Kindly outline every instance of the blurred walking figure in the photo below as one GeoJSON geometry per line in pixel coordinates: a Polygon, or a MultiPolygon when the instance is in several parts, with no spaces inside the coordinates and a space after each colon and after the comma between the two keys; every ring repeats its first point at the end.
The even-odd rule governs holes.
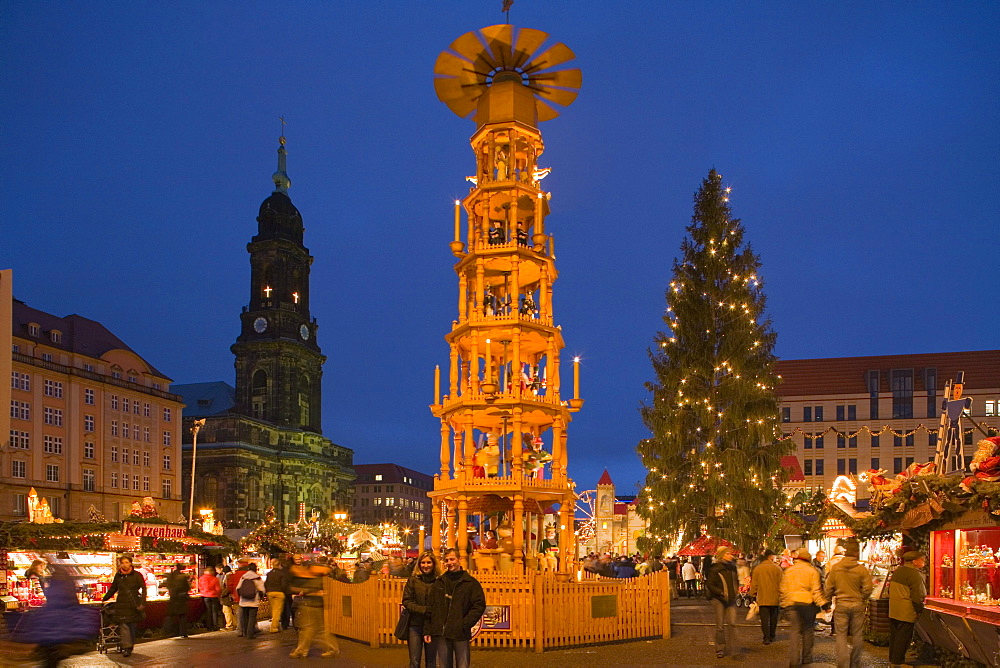
{"type": "Polygon", "coordinates": [[[327,566],[320,564],[307,565],[303,564],[293,564],[288,571],[291,577],[290,588],[292,594],[299,596],[297,609],[299,636],[297,647],[288,655],[293,658],[307,658],[314,640],[318,640],[324,657],[333,657],[339,654],[339,645],[335,637],[329,635],[324,622],[324,584],[331,571],[327,566]]]}
{"type": "Polygon", "coordinates": [[[837,668],[861,668],[861,657],[866,603],[873,590],[872,578],[867,568],[858,562],[860,551],[857,543],[850,543],[844,547],[843,555],[827,573],[824,589],[824,596],[835,603],[834,619],[837,630],[836,638],[837,668]],[[848,634],[851,638],[850,650],[848,646],[848,634]]]}
{"type": "Polygon", "coordinates": [[[284,617],[286,595],[290,597],[289,580],[289,574],[279,559],[271,559],[271,568],[265,580],[265,588],[267,597],[270,603],[271,615],[270,633],[277,633],[286,628],[288,624],[281,624],[284,617]]]}
{"type": "Polygon", "coordinates": [[[221,591],[221,586],[214,567],[210,566],[204,570],[203,574],[198,581],[198,588],[206,607],[206,624],[208,631],[215,631],[219,630],[222,619],[222,613],[220,601],[221,591]]]}
{"type": "Polygon", "coordinates": [[[167,576],[165,583],[168,593],[169,599],[167,607],[167,614],[171,628],[176,627],[178,636],[187,638],[187,620],[190,585],[190,581],[187,574],[183,572],[184,564],[177,563],[174,570],[167,576]]]}
{"type": "Polygon", "coordinates": [[[219,573],[218,577],[220,588],[219,602],[224,616],[225,626],[225,630],[233,630],[237,628],[237,624],[236,615],[233,609],[235,602],[227,583],[228,578],[232,573],[232,569],[227,565],[223,565],[219,573]]]}
{"type": "Polygon", "coordinates": [[[118,558],[119,569],[113,579],[111,586],[102,599],[106,603],[112,596],[116,596],[113,614],[119,624],[122,654],[126,657],[132,654],[135,642],[137,623],[143,618],[146,599],[146,590],[144,578],[132,568],[132,558],[124,555],[118,558]]]}
{"type": "Polygon", "coordinates": [[[457,549],[445,550],[444,561],[445,572],[436,579],[430,590],[428,608],[429,618],[424,628],[424,643],[435,642],[437,647],[437,663],[440,668],[468,668],[470,661],[471,628],[481,619],[486,607],[485,597],[481,583],[462,568],[457,549]]]}
{"type": "Polygon", "coordinates": [[[436,648],[432,642],[424,642],[424,629],[427,623],[429,598],[431,589],[439,573],[439,566],[433,551],[425,551],[419,558],[415,569],[404,587],[402,605],[409,611],[408,630],[409,668],[420,668],[422,653],[426,668],[434,668],[436,661],[436,648]]]}
{"type": "Polygon", "coordinates": [[[820,586],[820,573],[811,563],[811,555],[807,549],[801,548],[794,555],[794,563],[785,570],[780,585],[781,607],[785,609],[792,627],[789,648],[789,665],[794,667],[813,663],[814,626],[817,612],[825,603],[820,586]]]}
{"type": "Polygon", "coordinates": [[[249,563],[236,588],[236,592],[239,598],[240,616],[239,634],[248,639],[252,639],[258,634],[257,615],[260,600],[265,594],[264,582],[257,571],[257,563],[249,563]]]}
{"type": "Polygon", "coordinates": [[[12,633],[11,641],[39,646],[37,650],[46,668],[55,668],[60,661],[76,654],[91,652],[93,639],[98,635],[100,627],[100,615],[98,611],[80,604],[77,598],[73,579],[63,568],[55,567],[51,578],[47,584],[45,606],[29,613],[31,623],[19,625],[12,633]]]}
{"type": "Polygon", "coordinates": [[[717,549],[715,557],[706,574],[705,585],[711,597],[711,602],[715,617],[715,638],[716,654],[718,658],[734,654],[738,651],[736,625],[736,599],[739,587],[737,571],[732,547],[722,546],[717,549]]]}
{"type": "Polygon", "coordinates": [[[755,597],[758,605],[761,630],[763,638],[763,644],[767,645],[775,641],[777,624],[779,615],[780,593],[779,589],[783,573],[780,567],[774,562],[774,552],[768,548],[762,555],[760,562],[752,572],[751,581],[750,595],[755,597]]]}

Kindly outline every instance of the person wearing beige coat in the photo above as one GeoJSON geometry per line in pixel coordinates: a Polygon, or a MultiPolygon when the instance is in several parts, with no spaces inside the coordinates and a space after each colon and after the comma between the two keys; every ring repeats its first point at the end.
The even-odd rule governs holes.
{"type": "Polygon", "coordinates": [[[781,607],[786,610],[792,629],[789,650],[789,665],[794,667],[813,663],[812,652],[813,648],[815,619],[818,609],[826,604],[820,586],[820,573],[811,563],[811,555],[807,549],[801,548],[795,554],[794,563],[785,570],[779,587],[781,607]]]}
{"type": "Polygon", "coordinates": [[[751,577],[750,595],[754,597],[759,609],[759,616],[764,646],[775,641],[777,623],[779,615],[780,592],[779,588],[783,573],[781,569],[774,561],[774,553],[769,549],[763,553],[761,563],[754,568],[751,577]]]}

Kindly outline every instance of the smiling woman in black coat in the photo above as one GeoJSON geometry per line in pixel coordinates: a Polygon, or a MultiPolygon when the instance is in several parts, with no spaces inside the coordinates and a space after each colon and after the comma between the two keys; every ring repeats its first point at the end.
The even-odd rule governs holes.
{"type": "Polygon", "coordinates": [[[136,634],[136,624],[143,619],[146,596],[145,582],[143,576],[133,569],[131,557],[124,555],[118,558],[119,570],[114,577],[112,584],[102,600],[106,601],[117,594],[115,601],[114,614],[120,625],[122,655],[128,656],[132,653],[136,634]]]}

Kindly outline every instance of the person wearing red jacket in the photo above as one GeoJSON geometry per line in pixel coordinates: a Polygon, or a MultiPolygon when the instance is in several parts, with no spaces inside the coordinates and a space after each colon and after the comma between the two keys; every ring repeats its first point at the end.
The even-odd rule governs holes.
{"type": "MultiPolygon", "coordinates": [[[[230,594],[234,607],[238,605],[239,601],[239,596],[237,592],[237,588],[241,580],[244,573],[248,572],[248,566],[249,562],[245,559],[242,559],[237,562],[237,570],[232,573],[227,577],[226,586],[230,594]]],[[[236,614],[237,622],[237,635],[244,636],[243,621],[242,614],[236,614]]]]}
{"type": "Polygon", "coordinates": [[[210,566],[205,569],[203,574],[198,581],[198,588],[206,607],[206,626],[209,631],[215,631],[219,630],[221,618],[222,617],[220,600],[221,594],[221,587],[214,567],[210,566]]]}

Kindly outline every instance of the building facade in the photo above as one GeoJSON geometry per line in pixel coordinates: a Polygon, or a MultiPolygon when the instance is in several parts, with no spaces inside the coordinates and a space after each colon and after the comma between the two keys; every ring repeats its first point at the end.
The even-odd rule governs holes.
{"type": "Polygon", "coordinates": [[[353,466],[357,476],[355,481],[350,517],[351,521],[368,524],[377,524],[383,522],[393,522],[404,528],[416,530],[421,526],[431,527],[431,502],[426,492],[433,490],[433,476],[394,464],[366,464],[353,466]]]}
{"type": "Polygon", "coordinates": [[[939,419],[946,384],[965,371],[964,396],[973,398],[968,420],[964,420],[964,456],[970,462],[976,442],[984,437],[973,421],[988,431],[1000,428],[1000,350],[777,361],[776,370],[782,381],[777,390],[781,400],[782,430],[794,440],[806,488],[829,490],[838,475],[856,474],[871,469],[885,469],[890,475],[903,471],[909,464],[933,461],[937,447],[939,419]]]}
{"type": "Polygon", "coordinates": [[[634,496],[616,496],[615,485],[606,469],[598,481],[593,510],[593,537],[586,540],[579,540],[578,551],[581,556],[591,552],[615,554],[632,554],[637,551],[636,540],[645,533],[646,521],[637,514],[634,496]]]}
{"type": "Polygon", "coordinates": [[[282,136],[278,152],[278,171],[272,176],[276,189],[260,204],[257,233],[247,246],[251,266],[249,303],[240,314],[241,332],[231,350],[235,354],[236,387],[220,381],[175,386],[187,405],[184,415],[185,498],[189,500],[192,459],[196,463],[194,509],[211,508],[227,527],[251,526],[263,520],[267,507],[274,506],[280,521],[296,521],[301,507],[325,515],[336,510],[347,510],[350,502],[353,452],[324,437],[321,430],[321,388],[323,356],[317,340],[318,322],[310,315],[310,269],[313,259],[304,243],[304,228],[301,215],[288,197],[285,140],[282,136]],[[195,419],[206,419],[197,436],[197,455],[192,457],[194,441],[191,428],[195,419]]]}
{"type": "MultiPolygon", "coordinates": [[[[180,440],[182,404],[179,396],[169,391],[171,381],[98,322],[74,315],[59,318],[11,298],[8,290],[2,302],[8,308],[3,321],[11,325],[10,353],[9,419],[0,465],[0,520],[27,519],[27,496],[32,487],[46,500],[54,517],[70,521],[87,521],[91,504],[110,521],[120,520],[131,513],[132,502],[152,496],[160,515],[174,521],[183,515],[180,493],[180,440]]],[[[11,272],[5,272],[8,286],[11,272]]]]}

